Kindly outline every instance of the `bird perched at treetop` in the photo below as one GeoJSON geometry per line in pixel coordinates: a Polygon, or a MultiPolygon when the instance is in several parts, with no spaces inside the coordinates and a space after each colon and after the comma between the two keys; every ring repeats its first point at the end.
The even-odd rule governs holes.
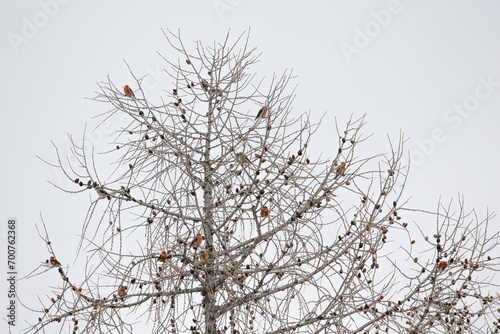
{"type": "Polygon", "coordinates": [[[135,98],[134,92],[132,90],[128,85],[125,85],[124,88],[124,92],[126,96],[130,97],[135,98]]]}

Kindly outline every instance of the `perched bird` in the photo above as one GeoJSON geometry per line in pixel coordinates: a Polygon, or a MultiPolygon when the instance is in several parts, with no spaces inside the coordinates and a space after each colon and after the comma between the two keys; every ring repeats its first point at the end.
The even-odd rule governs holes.
{"type": "Polygon", "coordinates": [[[195,247],[200,246],[203,240],[203,238],[201,234],[202,233],[197,233],[192,242],[191,241],[191,245],[195,247]]]}
{"type": "Polygon", "coordinates": [[[269,215],[269,210],[267,206],[263,206],[260,213],[261,216],[264,217],[269,215]]]}
{"type": "Polygon", "coordinates": [[[167,253],[164,251],[162,251],[158,259],[159,262],[165,262],[165,261],[167,258],[167,253]]]}
{"type": "Polygon", "coordinates": [[[268,112],[268,110],[267,106],[263,106],[258,112],[256,117],[255,120],[259,119],[257,118],[262,118],[266,116],[268,112]]]}
{"type": "Polygon", "coordinates": [[[59,261],[53,256],[51,256],[50,259],[50,264],[53,266],[59,266],[61,265],[59,261]]]}
{"type": "Polygon", "coordinates": [[[337,167],[336,172],[336,176],[342,175],[343,177],[346,169],[346,164],[347,163],[343,162],[337,167]]]}
{"type": "Polygon", "coordinates": [[[447,265],[448,267],[448,262],[446,261],[441,261],[438,266],[440,266],[438,267],[442,270],[446,269],[447,265]]]}
{"type": "Polygon", "coordinates": [[[246,155],[242,152],[238,153],[237,152],[237,156],[240,163],[250,163],[250,161],[246,155]]]}
{"type": "Polygon", "coordinates": [[[101,186],[97,186],[99,187],[96,187],[96,191],[99,196],[104,196],[102,197],[109,196],[109,193],[104,190],[101,186]]]}
{"type": "Polygon", "coordinates": [[[237,277],[237,281],[239,284],[243,284],[245,282],[246,278],[244,275],[240,275],[237,277]]]}
{"type": "Polygon", "coordinates": [[[207,253],[203,250],[201,250],[199,256],[200,260],[203,261],[208,261],[208,257],[207,253]]]}
{"type": "Polygon", "coordinates": [[[207,80],[203,79],[201,82],[201,85],[204,90],[207,91],[209,86],[207,80]]]}
{"type": "Polygon", "coordinates": [[[118,294],[120,297],[124,297],[126,294],[127,287],[122,285],[120,285],[118,289],[118,294]]]}
{"type": "Polygon", "coordinates": [[[124,90],[124,92],[126,96],[135,98],[134,92],[132,90],[128,85],[125,85],[124,90]]]}

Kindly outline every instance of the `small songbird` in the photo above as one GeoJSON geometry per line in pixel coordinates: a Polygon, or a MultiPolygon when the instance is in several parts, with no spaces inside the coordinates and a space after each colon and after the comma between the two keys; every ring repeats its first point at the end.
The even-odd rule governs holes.
{"type": "Polygon", "coordinates": [[[243,285],[246,279],[247,278],[243,275],[239,275],[237,278],[237,282],[241,285],[243,285]]]}
{"type": "Polygon", "coordinates": [[[256,117],[255,120],[259,119],[257,118],[262,118],[266,116],[268,112],[268,110],[267,106],[263,106],[258,112],[256,117]]]}
{"type": "Polygon", "coordinates": [[[269,210],[267,206],[263,206],[260,213],[261,216],[264,217],[269,215],[269,210]]]}
{"type": "Polygon", "coordinates": [[[191,241],[191,245],[195,247],[200,246],[203,240],[203,238],[201,234],[202,233],[197,233],[192,242],[191,241]]]}
{"type": "Polygon", "coordinates": [[[448,266],[448,262],[446,261],[441,261],[438,265],[441,270],[447,269],[445,268],[448,266]]]}
{"type": "Polygon", "coordinates": [[[201,250],[199,256],[200,260],[203,261],[208,261],[208,257],[207,253],[203,250],[201,250]]]}
{"type": "Polygon", "coordinates": [[[61,265],[59,261],[53,256],[51,256],[50,259],[50,264],[53,266],[59,266],[61,265]]]}
{"type": "Polygon", "coordinates": [[[238,153],[237,152],[237,156],[240,163],[250,163],[250,161],[246,155],[242,152],[238,153]]]}
{"type": "Polygon", "coordinates": [[[207,81],[208,80],[204,79],[201,81],[201,85],[204,90],[207,91],[209,86],[207,81]]]}
{"type": "Polygon", "coordinates": [[[99,187],[96,187],[96,191],[99,196],[104,196],[102,197],[109,196],[109,192],[108,194],[101,186],[97,186],[99,187]]]}
{"type": "Polygon", "coordinates": [[[347,163],[343,162],[337,167],[336,172],[336,177],[338,177],[340,175],[344,176],[344,175],[346,168],[346,164],[347,163]]]}
{"type": "Polygon", "coordinates": [[[167,258],[167,253],[164,251],[162,251],[158,259],[159,262],[165,262],[165,261],[167,258]]]}
{"type": "Polygon", "coordinates": [[[125,85],[124,88],[124,92],[126,96],[135,98],[134,92],[132,90],[128,85],[125,85]]]}
{"type": "Polygon", "coordinates": [[[124,297],[126,294],[127,287],[122,285],[120,285],[118,289],[118,294],[120,297],[124,297]]]}

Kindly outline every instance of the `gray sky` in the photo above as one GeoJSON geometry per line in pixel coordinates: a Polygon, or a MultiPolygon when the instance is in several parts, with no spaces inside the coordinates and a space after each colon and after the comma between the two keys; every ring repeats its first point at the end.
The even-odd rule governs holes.
{"type": "MultiPolygon", "coordinates": [[[[90,118],[106,110],[106,106],[83,98],[93,96],[99,81],[105,80],[108,74],[119,87],[133,81],[123,61],[124,58],[137,76],[152,75],[147,81],[148,94],[154,99],[169,87],[170,80],[161,73],[164,63],[155,51],[175,60],[178,56],[169,47],[159,28],[180,30],[186,44],[198,39],[207,44],[223,39],[229,27],[235,36],[251,27],[250,44],[263,53],[260,62],[254,69],[259,75],[267,77],[293,67],[298,86],[294,109],[296,114],[309,110],[316,121],[327,111],[317,138],[315,150],[331,156],[337,145],[329,145],[335,117],[342,123],[352,114],[359,116],[366,114],[365,134],[375,134],[364,146],[363,151],[374,154],[388,151],[387,134],[396,141],[400,129],[409,137],[406,148],[411,151],[412,170],[405,193],[411,206],[433,210],[440,196],[446,203],[459,193],[464,194],[467,208],[477,208],[480,217],[484,217],[487,209],[499,212],[498,192],[500,181],[498,174],[500,132],[496,127],[500,120],[500,38],[499,3],[492,1],[477,2],[453,0],[435,2],[414,0],[386,1],[259,1],[237,0],[179,1],[88,1],[66,0],[12,1],[0,0],[0,75],[1,149],[2,164],[0,202],[0,265],[2,274],[6,272],[5,234],[8,217],[18,218],[18,259],[19,277],[27,274],[49,255],[35,228],[43,216],[58,252],[74,253],[81,225],[90,199],[84,196],[70,196],[51,186],[47,181],[60,182],[58,173],[37,159],[37,155],[53,162],[55,157],[51,140],[64,152],[69,148],[68,132],[80,140],[86,122],[95,123],[90,118]]],[[[38,306],[33,296],[41,289],[20,281],[18,291],[25,302],[38,306]]],[[[91,141],[97,146],[106,144],[106,139],[96,136],[91,141]]],[[[58,282],[56,271],[46,276],[58,282]]],[[[5,279],[0,282],[1,291],[6,291],[5,279]]],[[[21,322],[28,315],[26,311],[20,311],[21,322]]],[[[64,264],[71,264],[75,258],[68,256],[64,264]]],[[[6,332],[1,322],[0,332],[6,332]]],[[[7,301],[1,297],[0,306],[7,301]]]]}

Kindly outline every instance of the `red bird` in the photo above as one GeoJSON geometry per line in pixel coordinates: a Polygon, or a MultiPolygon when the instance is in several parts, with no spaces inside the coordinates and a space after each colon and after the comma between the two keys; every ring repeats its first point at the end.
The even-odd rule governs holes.
{"type": "Polygon", "coordinates": [[[269,215],[269,210],[267,206],[263,206],[260,213],[261,216],[264,217],[269,215]]]}
{"type": "Polygon", "coordinates": [[[132,90],[128,85],[125,85],[124,90],[124,92],[126,96],[135,98],[134,92],[132,90]]]}
{"type": "Polygon", "coordinates": [[[263,106],[258,112],[258,113],[255,119],[256,121],[258,118],[262,118],[266,116],[268,112],[268,110],[267,106],[263,106]]]}
{"type": "Polygon", "coordinates": [[[342,162],[339,166],[336,171],[336,176],[340,176],[338,175],[344,176],[344,175],[346,168],[346,163],[344,162],[342,162]]]}
{"type": "Polygon", "coordinates": [[[202,237],[201,233],[197,233],[191,244],[192,245],[196,247],[200,245],[201,245],[202,241],[203,241],[203,237],[202,237]]]}
{"type": "Polygon", "coordinates": [[[447,265],[448,267],[448,262],[446,261],[441,261],[438,266],[440,266],[438,267],[442,270],[446,269],[447,265]]]}
{"type": "Polygon", "coordinates": [[[165,261],[167,258],[167,253],[164,251],[163,250],[158,259],[159,262],[165,262],[165,261]]]}
{"type": "Polygon", "coordinates": [[[208,256],[204,250],[201,250],[199,256],[200,260],[203,261],[208,261],[208,256]]]}
{"type": "Polygon", "coordinates": [[[127,287],[122,285],[120,285],[118,290],[118,294],[120,297],[124,297],[126,294],[127,287]]]}
{"type": "Polygon", "coordinates": [[[50,264],[53,266],[59,266],[61,265],[59,261],[53,256],[51,256],[50,259],[50,264]]]}

